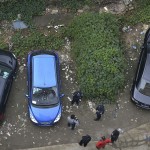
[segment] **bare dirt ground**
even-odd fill
[[[62,50],[58,51],[60,57],[61,63],[61,79],[62,83],[61,92],[65,94],[65,96],[62,100],[63,106],[63,111],[61,120],[53,127],[40,127],[33,125],[28,116],[27,101],[25,97],[26,89],[26,72],[25,59],[19,60],[20,63],[16,79],[12,87],[8,102],[5,116],[5,120],[3,124],[0,129],[0,150],[7,150],[27,148],[37,147],[60,144],[73,143],[78,142],[83,134],[88,134],[92,136],[92,140],[98,140],[101,135],[105,135],[108,136],[114,129],[119,127],[126,131],[130,129],[146,123],[150,121],[149,114],[148,110],[141,109],[136,107],[130,100],[130,89],[132,84],[132,80],[134,76],[136,66],[140,50],[139,47],[143,40],[145,28],[142,24],[133,27],[129,27],[130,31],[123,32],[123,36],[126,46],[126,50],[125,52],[127,60],[128,69],[126,72],[127,77],[127,81],[124,90],[119,95],[116,104],[105,104],[106,110],[105,114],[100,121],[96,122],[93,120],[95,117],[94,109],[96,104],[83,100],[78,109],[76,106],[70,107],[70,101],[72,97],[72,92],[77,89],[78,89],[78,85],[76,81],[75,65],[70,55],[70,45],[69,41],[65,38],[66,44]],[[78,117],[80,121],[80,125],[73,131],[68,128],[67,125],[66,119],[68,115],[73,113]],[[41,16],[41,18],[35,19],[35,23],[40,24],[40,22],[45,26],[50,24],[43,24],[43,22],[46,22],[49,17],[47,15],[44,20]],[[60,18],[61,19],[64,24],[66,19]],[[55,23],[55,16],[53,20]]]

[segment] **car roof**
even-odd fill
[[[147,56],[145,66],[142,77],[143,78],[149,82],[150,82],[150,54],[148,52]]]
[[[41,54],[43,55],[39,55],[33,56],[32,63],[32,69],[33,85],[35,87],[41,87],[43,88],[56,86],[57,82],[56,84],[56,65],[55,56],[46,54]]]

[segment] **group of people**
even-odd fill
[[[73,131],[75,127],[75,126],[79,125],[79,121],[77,117],[73,114],[72,115],[67,117],[68,124],[68,128],[69,126]],[[73,93],[73,98],[71,102],[71,104],[72,106],[75,102],[78,107],[79,103],[81,100],[83,96],[81,92],[82,91],[77,91]]]
[[[100,140],[96,143],[96,148],[99,149],[104,148],[108,143],[112,143],[116,142],[119,136],[122,131],[119,127],[118,129],[115,129],[111,134],[109,138],[107,138],[104,136],[102,136]],[[70,127],[73,131],[75,127],[79,125],[79,121],[77,117],[73,114],[70,117],[69,115],[67,119],[68,123],[68,127]],[[96,108],[96,118],[93,120],[97,121],[100,120],[105,111],[105,108],[103,104],[99,104]],[[78,107],[79,103],[81,100],[83,96],[84,95],[80,92],[82,91],[77,91],[73,93],[73,98],[71,102],[71,104],[72,106],[75,102]],[[87,134],[88,135],[82,136],[81,142],[80,140],[79,145],[81,146],[83,145],[85,148],[87,145],[91,140],[91,136]]]
[[[112,143],[116,142],[121,132],[122,133],[123,132],[122,129],[118,128],[119,129],[116,129],[112,132],[110,137],[109,138],[105,138],[105,136],[101,137],[101,138],[96,144],[96,148],[98,149],[105,148],[105,147],[108,143]]]
[[[107,144],[116,142],[119,136],[122,131],[119,127],[118,129],[116,129],[112,132],[110,137],[108,138],[107,138],[104,136],[102,136],[100,140],[96,143],[96,148],[98,149],[105,148],[105,147]],[[79,144],[81,147],[83,145],[85,148],[87,145],[91,140],[91,136],[87,134],[88,135],[82,136],[81,142],[80,140]]]

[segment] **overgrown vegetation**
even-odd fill
[[[72,53],[77,65],[77,75],[79,83],[84,94],[88,98],[95,98],[99,97],[102,101],[108,99],[114,101],[115,97],[117,94],[118,90],[122,88],[124,84],[124,58],[120,44],[119,37],[120,39],[119,31],[119,27],[117,18],[113,15],[104,13],[99,15],[100,14],[87,13],[89,14],[84,14],[74,19],[74,21],[70,25],[66,31],[66,35],[73,39],[72,49]]]
[[[127,14],[126,16],[125,14],[124,21],[126,23],[130,23],[128,24],[134,25],[138,23],[150,22],[150,17],[149,13],[150,7],[150,0],[143,0],[145,1],[141,0],[136,0],[135,3],[136,1],[135,6],[136,4],[136,9],[134,10],[133,11],[130,15],[130,17],[128,13]]]
[[[1,29],[0,31],[1,35],[0,33],[0,49],[4,49],[4,48],[8,47],[6,42],[5,41],[5,36],[6,35],[2,34],[3,33]]]
[[[46,5],[46,0],[14,0],[12,1],[0,2],[0,20],[13,20],[17,18],[17,14],[21,14],[23,20],[27,21],[31,21],[32,17],[36,15],[38,15],[42,13],[43,10],[44,12]]]
[[[21,56],[32,50],[43,49],[55,50],[59,50],[59,48],[63,45],[63,41],[59,34],[45,34],[35,29],[32,29],[28,31],[28,34],[24,34],[24,33],[20,31],[20,32],[15,33],[13,37],[12,36],[12,41],[14,45],[13,50],[14,48],[14,52],[17,56]]]
[[[76,10],[87,4],[92,4],[92,1],[90,0],[61,0],[61,5],[64,7],[68,9],[75,10]]]
[[[25,54],[29,51],[35,49],[59,49],[62,45],[63,41],[60,37],[60,34],[49,34],[45,35],[37,29],[29,29],[24,32],[25,31],[17,31],[13,34],[12,39],[14,51],[17,54],[15,55],[21,56]],[[11,21],[15,19],[16,19],[18,14],[21,14],[21,19],[29,23],[35,15],[39,15],[45,10],[46,6],[46,2],[47,0],[11,0],[0,2],[0,20],[7,20]],[[0,39],[0,47],[3,48],[7,48],[8,50],[8,44],[5,36],[1,36]]]
[[[92,6],[97,5],[99,5],[104,6],[110,3],[114,3],[120,0],[60,0],[61,4],[61,6],[62,6],[68,9],[72,10],[76,10],[84,6],[85,5],[90,5],[88,6],[94,5]]]

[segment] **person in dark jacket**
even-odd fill
[[[82,91],[77,91],[73,93],[73,98],[71,102],[72,106],[75,102],[77,106],[78,104],[79,106],[79,103],[81,100],[83,96],[84,95],[80,92]]]
[[[91,136],[87,134],[86,136],[82,136],[82,138],[80,142],[79,143],[79,144],[81,147],[83,143],[85,148],[87,145],[91,140]]]
[[[73,113],[72,115],[67,117],[68,125],[69,128],[70,126],[72,130],[74,130],[75,126],[79,125],[79,121],[75,115]]]
[[[105,110],[104,105],[101,104],[97,106],[96,111],[96,118],[93,120],[97,121],[100,120],[102,114],[104,114]]]
[[[111,139],[112,143],[116,142],[121,132],[124,132],[119,128],[117,129],[115,129],[111,134]]]

